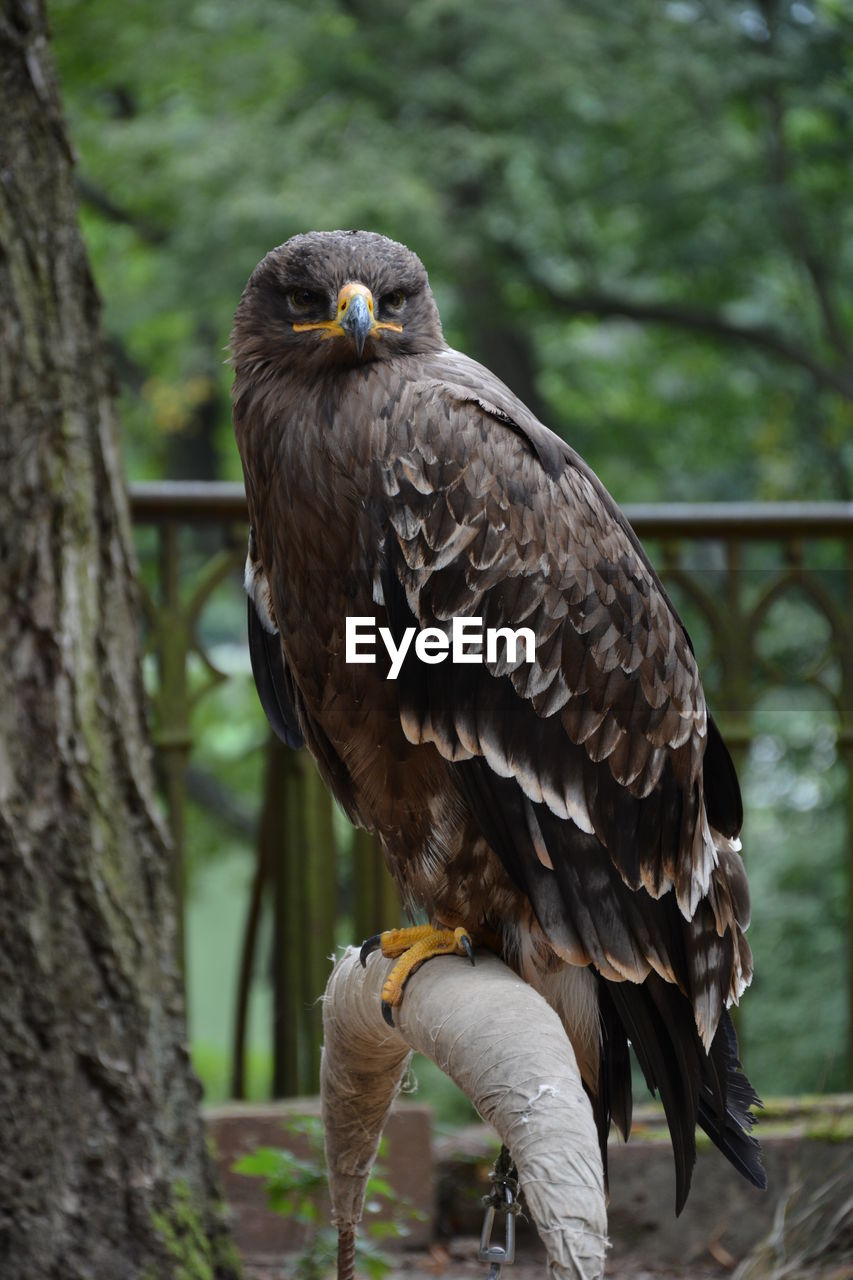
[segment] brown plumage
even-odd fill
[[[409,249],[363,231],[297,236],[267,255],[253,272],[237,310],[232,338],[234,422],[243,462],[252,527],[247,572],[252,662],[261,699],[274,728],[291,746],[306,742],[331,789],[353,821],[376,831],[406,900],[440,922],[499,940],[503,955],[558,1011],[572,1040],[604,1142],[612,1118],[626,1137],[632,1112],[627,1041],[631,1040],[651,1089],[660,1091],[673,1137],[679,1211],[689,1190],[698,1121],[746,1178],[765,1184],[748,1110],[757,1097],[740,1069],[728,1008],[751,978],[747,886],[737,838],[743,816],[735,770],[706,706],[689,636],[627,522],[591,470],[489,371],[446,345],[424,267]],[[450,631],[454,616],[482,618],[486,627],[532,628],[537,660],[509,662],[505,649],[483,665],[425,664],[410,649],[395,681],[380,643],[375,666],[345,662],[346,616],[371,616],[398,640],[408,626]]]

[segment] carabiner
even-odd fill
[[[507,1203],[499,1209],[505,1216],[505,1238],[503,1246],[491,1244],[491,1240],[496,1214],[499,1211],[493,1203],[487,1206],[481,1234],[478,1260],[495,1264],[498,1269],[494,1276],[499,1276],[501,1265],[514,1263],[515,1254],[515,1214],[511,1211],[514,1204],[512,1190],[507,1186],[503,1186],[503,1192]],[[488,1280],[494,1280],[491,1272]]]

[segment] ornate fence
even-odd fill
[[[822,702],[845,783],[847,955],[838,957],[838,974],[847,987],[847,1081],[853,1083],[853,736],[853,504],[728,504],[696,506],[638,506],[625,509],[688,623],[717,720],[739,765],[760,727],[764,704],[778,689],[809,691]],[[282,748],[271,737],[257,831],[253,887],[247,904],[234,1024],[232,1090],[242,1097],[246,1013],[263,898],[268,893],[273,904],[274,1090],[279,1096],[313,1089],[318,1064],[319,1018],[316,996],[322,990],[342,903],[353,940],[395,921],[400,910],[374,841],[363,833],[344,835],[310,761]],[[176,891],[183,902],[184,819],[195,705],[224,676],[212,663],[199,639],[199,621],[221,583],[241,572],[245,554],[246,510],[241,486],[225,484],[140,484],[131,490],[131,508],[146,563],[143,592],[148,624],[147,644],[157,666],[152,697],[162,785],[174,837]]]

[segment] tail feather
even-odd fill
[[[736,1033],[727,1010],[723,1015],[712,1046],[711,1058],[716,1056],[723,1067],[726,1089],[724,1106],[720,1109],[713,1094],[705,1089],[699,1104],[697,1119],[701,1127],[737,1170],[757,1188],[766,1189],[766,1174],[760,1162],[761,1148],[751,1131],[756,1119],[749,1108],[761,1105],[761,1101],[739,1063]]]
[[[597,1128],[604,1174],[605,1190],[609,1191],[609,1179],[607,1143],[611,1122],[615,1123],[624,1140],[628,1139],[631,1128],[633,1103],[630,1058],[627,1040],[617,1012],[608,992],[607,984],[599,982],[600,1058],[598,1085],[597,1090],[588,1090]]]
[[[766,1176],[760,1162],[760,1146],[750,1132],[755,1119],[749,1108],[761,1103],[739,1063],[736,1037],[729,1013],[724,1012],[707,1055],[697,1032],[692,1006],[678,988],[651,974],[643,984],[602,982],[621,1022],[622,1033],[632,1044],[651,1093],[660,1095],[672,1138],[676,1177],[676,1214],[680,1214],[689,1193],[696,1156],[695,1129],[697,1122],[730,1162],[749,1182],[762,1189],[766,1187]],[[617,1029],[610,1026],[610,1035],[619,1034]]]
[[[698,1091],[698,1082],[690,1079],[696,1072],[696,1066],[679,1062],[673,1043],[672,1030],[667,1027],[656,1002],[650,997],[649,986],[663,982],[655,975],[650,975],[642,985],[627,982],[607,984],[627,1037],[631,1042],[650,1091],[660,1095],[671,1134],[676,1174],[676,1213],[680,1214],[688,1194],[696,1155],[695,1137],[696,1111],[695,1095]]]

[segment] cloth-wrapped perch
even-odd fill
[[[459,1086],[513,1154],[526,1202],[547,1251],[550,1280],[593,1280],[604,1275],[606,1212],[601,1156],[590,1103],[583,1089],[570,1042],[556,1014],[536,992],[491,954],[478,952],[474,970],[463,958],[447,957],[427,963],[409,980],[402,1006],[394,1010],[394,1028],[388,1026],[381,1015],[381,988],[393,962],[375,953],[362,968],[357,949],[348,949],[333,969],[324,998],[324,1046],[321,1075],[322,1104],[333,1219],[340,1233],[340,1273],[350,1272],[355,1225],[361,1218],[366,1185],[385,1121],[413,1050],[426,1054]]]

